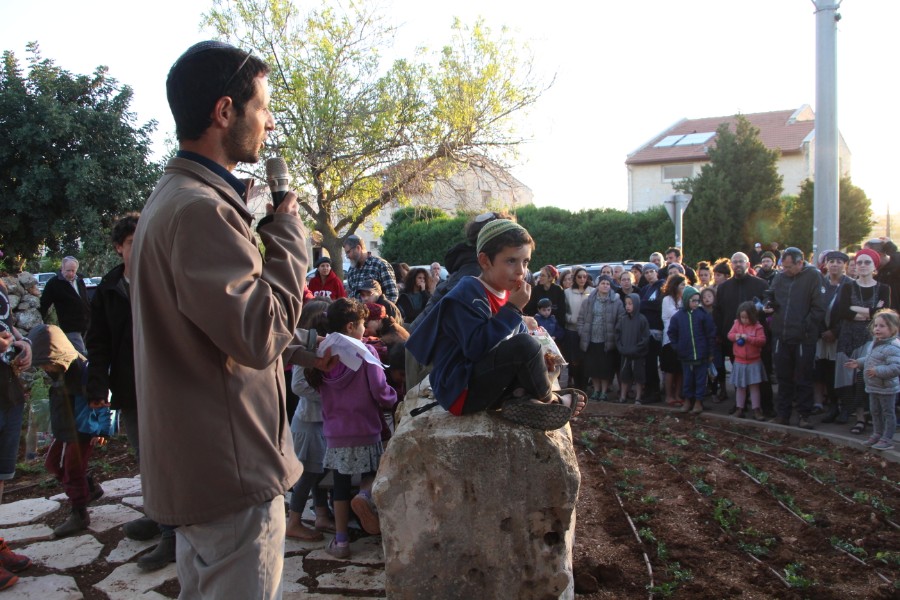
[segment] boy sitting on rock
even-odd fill
[[[85,472],[94,446],[107,444],[110,427],[110,413],[108,400],[87,402],[85,391],[85,371],[87,362],[57,326],[41,324],[33,328],[29,334],[32,344],[32,364],[48,373],[52,380],[49,396],[51,417],[51,428],[54,439],[46,455],[45,466],[63,485],[72,507],[70,517],[53,530],[56,538],[66,537],[86,529],[90,522],[86,506],[103,495],[103,489]]]
[[[479,277],[466,277],[457,284],[425,318],[408,340],[406,347],[421,364],[433,364],[430,380],[437,403],[456,416],[500,408],[500,416],[512,422],[540,430],[552,430],[563,426],[584,407],[586,396],[582,391],[569,389],[552,392],[542,347],[536,339],[528,334],[522,319],[522,309],[530,298],[531,287],[524,279],[535,243],[523,227],[509,220],[498,219],[487,224],[477,236],[476,251],[481,273]]]

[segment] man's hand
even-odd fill
[[[298,197],[294,191],[288,191],[276,210],[271,203],[266,205],[266,214],[269,215],[275,213],[282,213],[298,215],[299,205],[297,201]]]
[[[110,406],[107,399],[93,399],[88,402],[90,409],[96,409]]]
[[[850,359],[843,364],[847,368],[854,369],[858,368],[858,361],[854,359]]]
[[[32,357],[32,351],[31,344],[23,340],[19,340],[14,343],[15,346],[21,350],[21,351],[15,362],[14,366],[21,370],[26,370],[31,367]]]
[[[319,370],[325,372],[332,370],[336,366],[339,361],[339,356],[332,356],[330,347],[329,347],[321,357],[317,357],[313,367]]]
[[[531,286],[523,280],[519,284],[517,288],[510,291],[508,301],[519,308],[520,312],[523,309],[530,299],[531,293]]]
[[[108,439],[102,436],[96,436],[91,438],[90,443],[90,447],[102,446],[100,447],[107,445]]]
[[[821,339],[826,343],[832,343],[836,341],[836,337],[831,330],[827,330],[821,335]]]

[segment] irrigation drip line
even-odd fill
[[[832,547],[839,551],[843,553],[855,561],[863,565],[872,569],[875,574],[887,584],[893,584],[892,580],[884,575],[876,568],[872,565],[856,556],[850,552],[839,546],[835,544],[832,544]]]
[[[760,439],[755,437],[740,433],[739,432],[710,425],[702,423],[698,423],[699,426],[705,428],[714,430],[731,435],[734,435],[750,439],[758,443],[760,443],[775,447],[781,447],[781,444],[777,444]]]
[[[600,427],[599,429],[616,437],[623,441],[628,441],[630,440],[626,437],[622,436],[610,430]]]
[[[635,525],[616,490],[612,488],[612,491],[635,537],[635,538],[641,549],[645,565],[648,571],[650,582],[649,588],[654,588],[654,578],[652,566],[639,534]],[[606,477],[609,477],[605,468],[601,463],[600,467]],[[652,600],[653,595],[652,591],[648,597]]]

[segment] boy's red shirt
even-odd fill
[[[492,315],[496,315],[502,306],[507,303],[509,296],[509,292],[505,292],[501,298],[482,282],[480,282],[485,289]],[[465,388],[452,404],[449,410],[450,413],[457,416],[461,415],[468,393],[468,388]]]

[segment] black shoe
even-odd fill
[[[144,571],[153,571],[161,569],[177,560],[175,552],[176,546],[176,538],[173,531],[170,535],[163,536],[160,540],[159,544],[149,553],[141,557],[137,561],[137,566]]]
[[[812,430],[814,427],[812,423],[808,420],[808,416],[802,416],[799,418],[798,427],[807,430]]]
[[[132,540],[143,541],[152,539],[160,534],[160,530],[158,524],[152,519],[145,516],[124,524],[123,529],[125,536]]]
[[[89,496],[88,505],[100,499],[104,495],[104,491],[98,482],[97,484],[92,476],[88,475],[87,477],[87,481],[89,492]]]
[[[55,538],[63,538],[85,530],[90,523],[90,518],[85,507],[73,508],[71,513],[66,521],[53,530]]]
[[[826,414],[821,420],[822,423],[834,423],[839,414],[839,409],[837,405],[833,403],[828,409]]]

